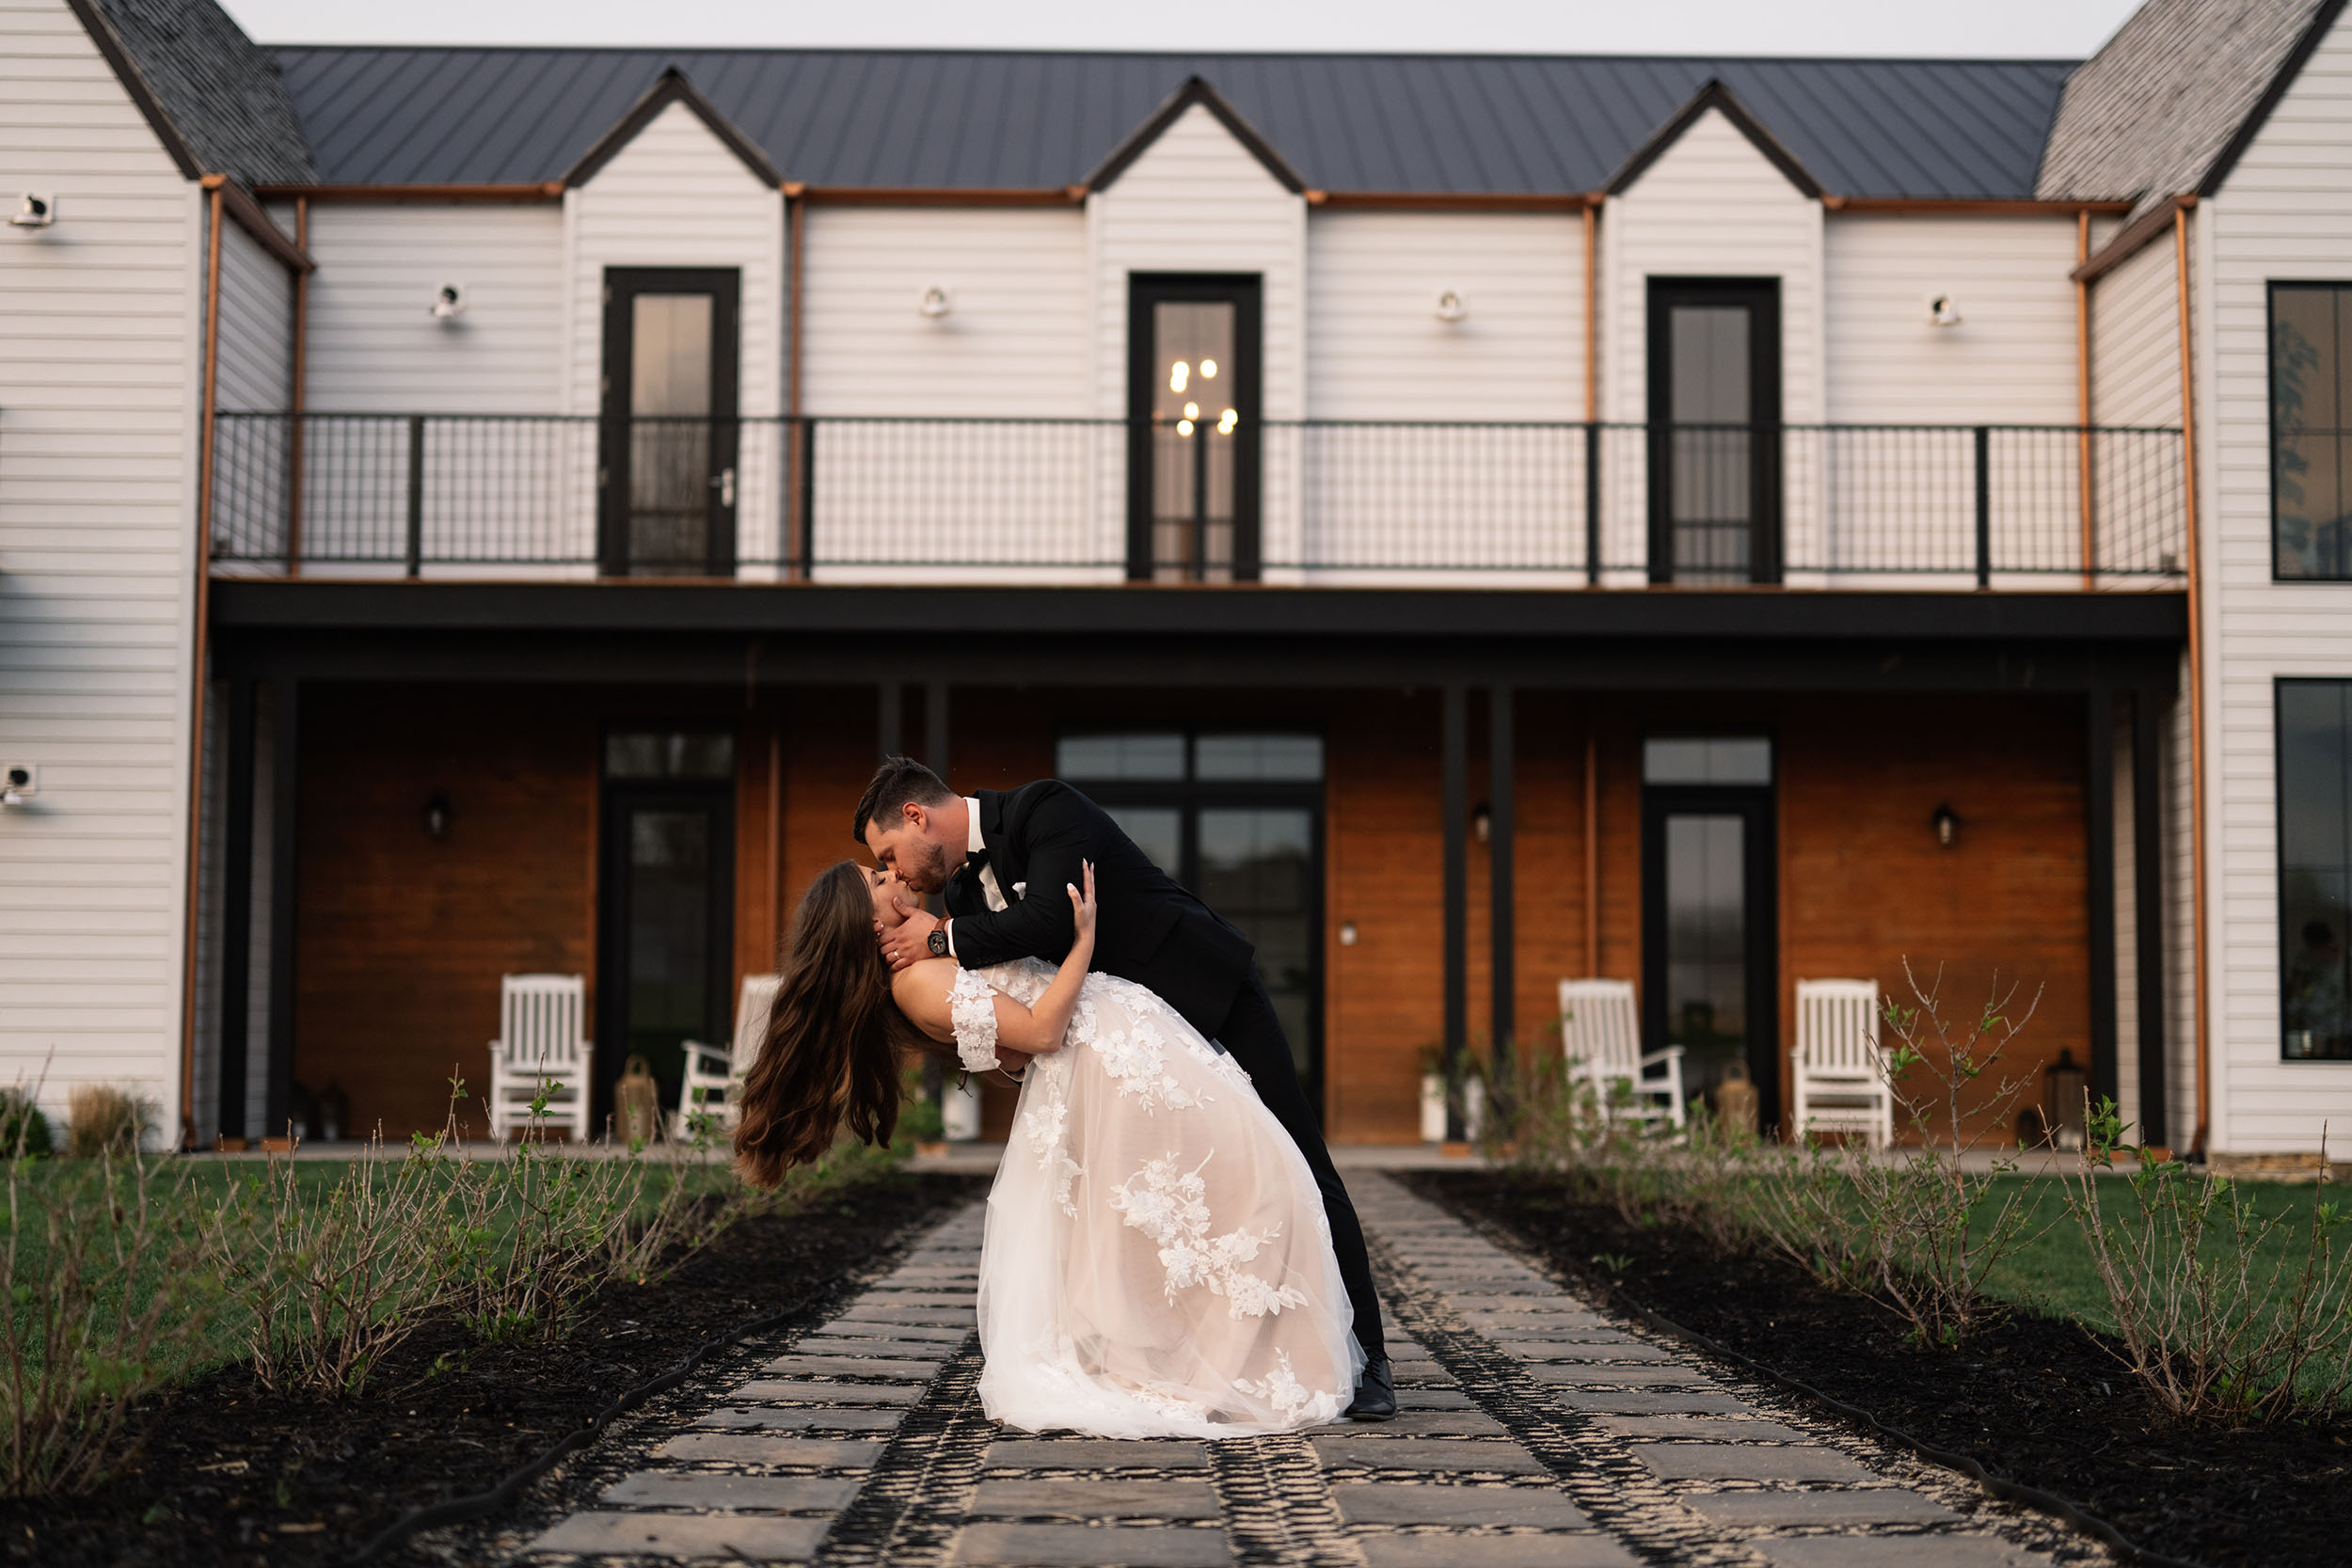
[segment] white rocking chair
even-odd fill
[[[564,1127],[574,1141],[585,1142],[589,1135],[590,1089],[593,1046],[584,1037],[584,978],[579,975],[509,974],[501,977],[501,1038],[490,1042],[491,1070],[488,1099],[489,1132],[492,1139],[504,1142],[515,1130],[533,1124],[531,1106],[545,1086],[548,1101],[537,1125]]]
[[[1879,1047],[1880,994],[1874,980],[1799,980],[1796,984],[1796,1045],[1792,1056],[1795,1131],[1801,1135],[1817,1131],[1861,1131],[1874,1149],[1892,1142],[1893,1096],[1885,1054]]]
[[[1634,986],[1629,979],[1583,979],[1560,982],[1562,1030],[1571,1078],[1590,1082],[1604,1120],[1620,1118],[1645,1122],[1666,1118],[1677,1131],[1687,1126],[1681,1068],[1684,1047],[1672,1046],[1645,1054],[1641,1050]]]
[[[713,1132],[731,1131],[737,1116],[737,1101],[742,1084],[756,1058],[782,979],[775,974],[753,974],[742,979],[730,1046],[724,1048],[698,1041],[684,1041],[685,1069],[673,1129],[677,1135],[687,1135],[696,1116],[707,1117]]]

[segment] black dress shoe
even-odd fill
[[[1361,1421],[1381,1421],[1392,1418],[1397,1413],[1397,1403],[1392,1384],[1390,1359],[1384,1355],[1368,1360],[1361,1372],[1353,1402],[1344,1413],[1347,1418]]]

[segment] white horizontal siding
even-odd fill
[[[2216,1105],[2215,1148],[2233,1153],[2316,1149],[2323,1122],[2352,1126],[2352,1064],[2280,1060],[2274,685],[2280,676],[2352,677],[2352,584],[2276,583],[2271,580],[2267,290],[2270,280],[2314,279],[2352,283],[2352,31],[2341,21],[2288,90],[2216,198],[2201,205],[2194,221],[2210,275],[2196,280],[2211,316],[2200,324],[2200,390],[2211,426],[2207,567],[2213,639],[2209,766]]]
[[[2096,280],[2090,289],[2092,422],[2105,425],[2177,427],[2180,423],[2181,378],[2175,248],[2168,232]]]
[[[1196,104],[1180,116],[1111,185],[1089,198],[1088,215],[1092,264],[1093,408],[1099,418],[1125,419],[1128,394],[1128,287],[1132,273],[1252,273],[1262,277],[1262,415],[1268,420],[1296,420],[1306,413],[1307,218],[1304,198],[1286,189],[1205,107]],[[1270,444],[1264,466],[1262,521],[1264,558],[1270,562],[1295,562],[1302,555],[1301,481],[1295,464],[1283,464]],[[1094,559],[1119,562],[1124,555],[1125,506],[1123,469],[1105,467],[1095,477]]]
[[[1313,211],[1308,219],[1307,413],[1318,421],[1579,421],[1584,417],[1584,289],[1581,218],[1574,215]],[[1322,560],[1388,568],[1422,563],[1582,566],[1583,447],[1580,431],[1375,424],[1316,429],[1295,438],[1276,433],[1282,451],[1295,439],[1304,475],[1311,537],[1324,541]],[[1453,291],[1468,312],[1454,323],[1437,318],[1438,296]]]
[[[687,106],[675,103],[662,111],[583,185],[567,193],[564,213],[568,304],[565,406],[576,414],[595,414],[601,400],[604,273],[611,267],[734,268],[739,274],[739,410],[745,417],[777,416],[783,409],[785,255],[783,195],[750,170]],[[781,557],[781,466],[757,454],[765,450],[747,430],[743,470],[738,493],[738,551],[748,562]],[[577,511],[584,530],[577,553],[593,556],[593,465],[581,476],[589,490]]]
[[[1793,424],[1824,420],[1823,214],[1820,205],[1796,189],[1725,117],[1712,109],[1692,124],[1627,190],[1601,211],[1600,249],[1602,412],[1612,421],[1641,422],[1647,419],[1647,290],[1650,277],[1772,277],[1779,283],[1782,419]],[[1602,555],[1611,566],[1641,567],[1647,556],[1645,477],[1638,472],[1608,479]],[[1786,512],[1789,555],[1820,551],[1820,497],[1791,464]],[[1638,570],[1606,579],[1629,584],[1643,579]]]
[[[60,220],[47,230],[0,230],[0,758],[41,767],[38,803],[0,816],[0,1082],[45,1075],[44,1100],[58,1110],[76,1083],[122,1085],[157,1104],[167,1138],[179,1126],[183,905],[187,841],[188,704],[203,197],[178,172],[62,0],[0,0],[0,157],[11,189],[54,193]]]
[[[289,270],[239,225],[229,221],[223,227],[221,253],[220,344],[217,372],[217,405],[224,410],[281,411],[290,405],[293,342],[293,279]]]
[[[563,213],[557,203],[373,203],[317,201],[309,214],[309,249],[316,264],[307,304],[306,404],[318,412],[554,414],[564,410],[565,332]],[[468,309],[457,318],[441,321],[430,313],[437,290],[445,282],[464,288]]]

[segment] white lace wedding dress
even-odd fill
[[[1065,1047],[1033,1061],[1021,1092],[1012,1136],[989,1200],[977,1316],[986,1363],[978,1387],[987,1415],[1014,1427],[1120,1437],[1230,1437],[1329,1422],[1348,1405],[1362,1361],[1318,1191],[1299,1150],[1257,1097],[1246,1073],[1145,987],[1097,973],[1087,977]],[[993,988],[1028,1006],[1048,987],[1054,968],[1026,959],[959,974],[949,995],[960,1058],[974,1071],[996,1066]]]

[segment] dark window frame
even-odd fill
[[[2347,521],[2336,551],[2341,569],[2335,573],[2288,573],[2283,570],[2284,555],[2280,534],[2281,436],[2278,392],[2278,302],[2281,293],[2329,291],[2339,295],[2338,311],[2343,309],[2345,296],[2352,296],[2352,282],[2322,279],[2271,279],[2265,283],[2265,399],[2270,508],[2269,526],[2271,578],[2275,582],[2301,584],[2352,583],[2352,508],[2339,514]],[[2352,440],[2352,425],[2340,404],[2334,429]],[[2344,371],[2338,370],[2339,388],[2343,386]]]
[[[2324,687],[2336,689],[2341,696],[2352,688],[2352,677],[2275,677],[2273,680],[2274,885],[2275,939],[2273,948],[2278,986],[2278,1061],[2298,1065],[2352,1067],[2352,1056],[2295,1056],[2287,1054],[2288,1017],[2287,960],[2289,938],[2287,835],[2287,773],[2283,745],[2286,693],[2291,687]],[[2346,770],[2344,785],[2347,797],[2352,797],[2352,768]],[[2345,847],[2347,864],[2352,864],[2352,843]],[[2346,800],[2346,816],[2352,819],[2352,800]],[[2349,931],[2339,935],[2340,942],[2352,935]],[[2352,718],[2345,719],[2345,727],[2352,731]]]
[[[1154,307],[1161,303],[1230,303],[1234,306],[1234,404],[1240,415],[1234,434],[1232,575],[1234,582],[1256,581],[1262,569],[1263,284],[1263,274],[1134,272],[1128,275],[1127,576],[1130,581],[1152,581],[1155,569],[1152,526],[1153,444],[1152,416],[1156,367]]]
[[[634,342],[632,302],[641,293],[708,293],[712,298],[712,398],[708,467],[713,474],[739,467],[740,429],[741,268],[634,267],[612,266],[603,270],[598,436],[598,575],[628,576],[630,403]],[[739,507],[713,490],[707,501],[704,565],[710,578],[733,578],[738,564]]]
[[[1673,506],[1671,311],[1677,305],[1738,305],[1750,309],[1750,551],[1748,582],[1776,585],[1782,578],[1786,502],[1782,450],[1784,436],[1781,277],[1777,276],[1697,277],[1652,276],[1646,278],[1645,332],[1649,581],[1660,586],[1676,582]]]

